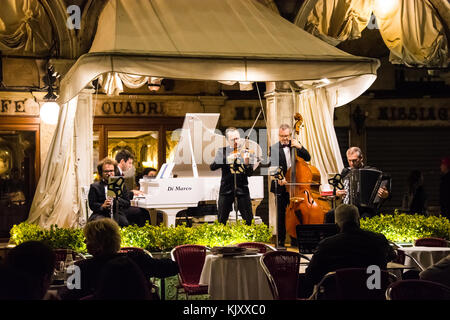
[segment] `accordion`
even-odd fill
[[[347,178],[349,182],[349,203],[355,205],[363,207],[377,208],[380,203],[380,199],[377,194],[380,187],[385,187],[390,181],[390,176],[376,169],[353,169],[348,174]]]

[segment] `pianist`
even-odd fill
[[[209,168],[214,171],[220,168],[222,172],[218,203],[218,221],[223,224],[226,224],[231,211],[233,202],[237,199],[237,206],[240,213],[246,224],[250,225],[253,217],[249,190],[248,185],[248,176],[252,175],[253,171],[253,166],[251,163],[250,155],[244,150],[238,130],[231,127],[226,130],[226,135],[228,146],[217,151],[214,161]]]
[[[349,164],[349,168],[344,168],[341,173],[341,178],[343,182],[344,188],[336,191],[336,196],[341,197],[344,204],[349,204],[350,200],[349,195],[349,186],[350,188],[349,174],[352,169],[374,169],[376,168],[364,165],[362,152],[360,148],[356,147],[351,147],[346,151],[346,156]],[[386,186],[381,186],[378,191],[377,194],[379,198],[375,208],[364,207],[358,206],[359,211],[362,218],[367,217],[371,217],[377,214],[377,210],[381,207],[382,204],[390,195],[389,191]],[[325,223],[334,223],[334,210],[330,210],[326,215],[325,219]]]

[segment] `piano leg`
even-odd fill
[[[165,210],[164,208],[163,221],[165,226],[173,226],[175,227],[176,218],[176,214],[180,211],[185,209],[187,208],[166,208]]]

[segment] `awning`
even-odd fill
[[[231,81],[311,81],[325,78],[334,79],[333,86],[342,78],[349,79],[364,76],[359,87],[352,84],[352,95],[354,99],[365,91],[375,79],[379,61],[375,59],[350,55],[318,39],[291,23],[254,0],[132,0],[110,0],[100,16],[96,35],[89,53],[81,56],[64,77],[61,83],[59,103],[65,103],[74,97],[91,81],[103,73],[115,72],[176,79]]]

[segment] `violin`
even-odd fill
[[[295,148],[292,148],[291,153],[292,160],[291,161],[292,166],[287,170],[286,175],[287,187],[289,191],[289,204],[286,208],[286,230],[291,238],[297,238],[296,231],[296,226],[300,224],[320,224],[324,223],[325,214],[330,210],[329,204],[325,201],[317,201],[316,199],[320,195],[319,191],[320,183],[320,173],[317,168],[311,165],[307,164],[305,160],[297,155]],[[303,117],[297,112],[294,117],[295,123],[293,133],[293,139],[298,137],[300,129],[303,123]]]

